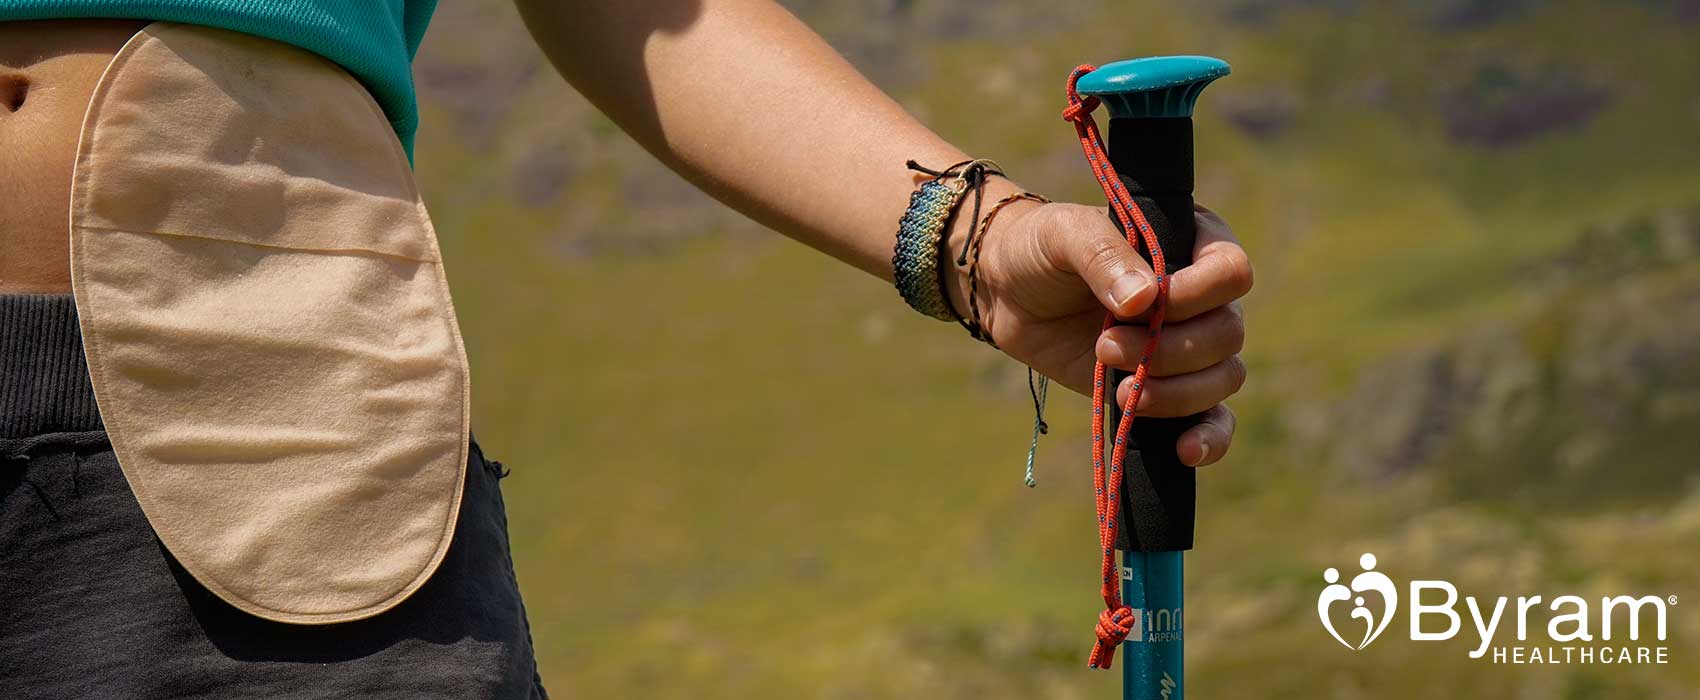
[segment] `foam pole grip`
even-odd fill
[[[1192,121],[1190,117],[1112,118],[1109,129],[1107,149],[1110,162],[1154,230],[1171,276],[1191,263],[1196,234],[1192,195],[1194,187]],[[1197,416],[1178,418],[1136,417],[1132,426],[1119,521],[1118,547],[1124,551],[1143,552],[1182,551],[1193,547],[1196,486],[1195,470],[1181,463],[1175,448],[1179,435],[1200,421]],[[1121,414],[1119,403],[1108,409],[1110,426],[1118,424]],[[1114,387],[1132,373],[1118,370],[1111,375]],[[1141,244],[1141,254],[1150,257]]]

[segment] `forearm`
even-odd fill
[[[516,0],[532,33],[563,76],[645,148],[698,186],[761,223],[889,281],[897,225],[921,177],[903,165],[909,159],[938,168],[968,159],[963,152],[933,133],[862,76],[809,28],[771,0]],[[1238,389],[1245,371],[1237,356],[1244,329],[1233,301],[1250,289],[1250,267],[1230,233],[1212,215],[1201,219],[1193,265],[1171,276],[1164,333],[1154,351],[1138,325],[1101,330],[1106,309],[1122,319],[1138,318],[1158,297],[1158,285],[1150,267],[1098,206],[1020,201],[995,218],[977,265],[975,313],[968,308],[968,282],[960,267],[944,260],[949,294],[958,314],[971,315],[1004,353],[1084,394],[1094,391],[1096,361],[1120,370],[1150,369],[1138,406],[1141,415],[1178,416],[1209,410],[1211,417],[1179,438],[1176,450],[1191,465],[1219,460],[1233,434],[1233,415],[1217,403]],[[959,214],[947,233],[953,252],[961,251],[974,217]],[[989,203],[1020,189],[1005,178],[991,178],[984,194]],[[1116,388],[1119,402],[1130,391],[1131,379]]]
[[[890,279],[893,234],[917,179],[903,164],[909,158],[938,168],[967,158],[960,150],[927,129],[865,78],[811,30],[779,5],[765,0],[648,0],[627,2],[519,0],[519,5],[533,34],[565,78],[654,155],[706,191],[759,222],[873,274]],[[987,194],[995,197],[1015,187],[995,178]]]

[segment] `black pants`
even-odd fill
[[[415,595],[392,610],[366,620],[323,626],[288,625],[259,619],[225,604],[190,577],[158,541],[138,507],[103,432],[87,378],[72,298],[67,295],[0,295],[0,698],[11,700],[90,698],[545,698],[510,557],[498,462],[487,461],[475,442],[470,453],[466,489],[453,542],[441,567]]]

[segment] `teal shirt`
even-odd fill
[[[0,21],[79,18],[115,18],[169,21],[228,29],[281,41],[312,51],[338,63],[367,87],[386,115],[411,160],[418,121],[417,101],[411,70],[412,61],[428,25],[437,0],[0,0]]]

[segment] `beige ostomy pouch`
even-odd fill
[[[264,619],[301,624],[335,623],[369,617],[397,605],[422,585],[441,562],[452,538],[466,468],[469,412],[469,372],[435,237],[404,152],[380,108],[361,85],[337,65],[313,53],[268,39],[199,26],[155,22],[136,35],[112,60],[89,105],[78,150],[71,210],[71,253],[75,295],[95,396],[121,468],[158,537],[189,573],[224,601]]]

